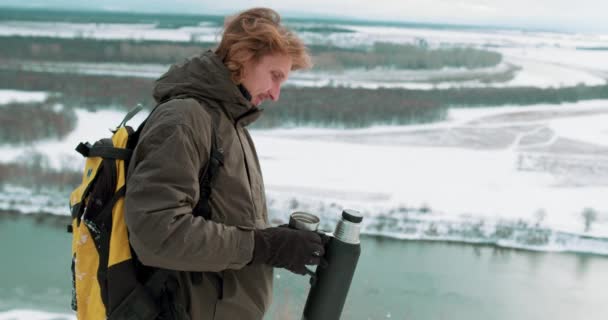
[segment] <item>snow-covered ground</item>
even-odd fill
[[[72,314],[53,313],[51,312],[31,310],[21,309],[16,309],[4,312],[0,312],[0,320],[14,320],[18,319],[37,320],[76,320],[76,316]]]
[[[183,27],[174,29],[158,28],[156,24],[141,24],[93,23],[38,22],[22,21],[0,21],[0,36],[25,36],[69,38],[112,39],[155,40],[185,42],[193,41],[204,42],[214,42],[218,41],[221,30],[209,22],[201,22],[199,26],[193,27]]]
[[[0,106],[4,104],[13,103],[39,102],[45,101],[48,97],[48,93],[46,92],[25,91],[0,89]]]
[[[295,129],[257,130],[253,132],[263,168],[272,219],[285,221],[289,212],[300,209],[320,214],[327,225],[332,225],[341,208],[349,207],[361,210],[365,215],[364,232],[396,237],[483,242],[541,250],[587,251],[608,254],[608,187],[608,100],[599,100],[559,105],[518,106],[498,108],[458,109],[451,111],[449,120],[437,124],[345,130],[301,128]],[[41,141],[31,146],[18,148],[0,147],[1,162],[14,161],[28,152],[37,151],[49,156],[50,165],[68,167],[83,163],[72,148],[82,140],[94,141],[109,134],[109,129],[119,123],[125,113],[118,111],[91,112],[78,110],[78,128],[62,141]],[[0,200],[0,207],[32,212],[40,210],[67,214],[62,203],[52,201],[53,195],[30,194],[18,188],[8,186]],[[585,230],[584,208],[591,208],[595,214],[589,230]],[[146,116],[141,114],[129,124],[136,125]]]

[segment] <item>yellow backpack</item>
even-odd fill
[[[81,184],[71,193],[70,204],[72,223],[67,229],[73,233],[72,244],[72,277],[73,286],[72,307],[77,313],[78,319],[107,319],[111,313],[138,285],[135,269],[135,265],[128,240],[128,234],[124,218],[124,202],[126,170],[132,151],[129,145],[129,139],[133,145],[134,130],[124,124],[141,108],[129,113],[113,133],[111,139],[101,139],[94,144],[80,143],[75,149],[86,158],[85,166]]]
[[[146,267],[139,262],[129,243],[128,232],[124,217],[124,200],[127,171],[132,153],[139,139],[139,135],[147,120],[134,130],[125,123],[143,108],[139,106],[128,113],[116,129],[112,131],[113,137],[99,140],[92,145],[88,143],[80,143],[76,149],[86,160],[81,184],[72,191],[70,198],[70,205],[72,221],[67,230],[73,234],[72,243],[72,281],[73,287],[72,308],[77,314],[77,318],[83,320],[95,320],[100,319],[119,320],[188,319],[187,313],[183,306],[175,271]],[[211,182],[213,177],[223,163],[223,151],[218,145],[214,123],[210,160],[201,170],[199,177],[200,188],[200,199],[192,214],[208,218],[212,215],[208,202],[211,192]],[[201,280],[200,274],[192,274],[193,281]]]

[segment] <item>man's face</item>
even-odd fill
[[[257,63],[253,61],[247,62],[244,66],[244,76],[242,80],[242,85],[248,90],[252,97],[251,101],[253,105],[258,106],[265,100],[269,99],[275,101],[279,100],[281,86],[287,79],[292,66],[292,61],[289,56],[280,54],[271,54],[262,57]]]

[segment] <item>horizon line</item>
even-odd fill
[[[489,28],[507,30],[512,30],[540,32],[556,32],[563,33],[582,32],[577,30],[534,26],[509,24],[465,23],[451,22],[435,20],[401,20],[386,18],[363,18],[351,16],[327,15],[298,11],[287,11],[281,15],[287,20],[314,20],[328,22],[335,22],[339,21],[365,24],[395,26],[408,27],[449,27],[461,29],[476,29]],[[98,8],[87,7],[75,8],[67,8],[59,6],[26,6],[0,5],[0,9],[28,11],[38,11],[71,12],[76,13],[80,12],[95,13],[116,13],[128,15],[152,15],[169,16],[174,15],[196,17],[196,16],[207,17],[224,17],[232,13],[219,11],[212,13],[197,13],[176,11],[148,10],[136,11],[124,9]]]

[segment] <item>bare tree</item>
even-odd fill
[[[585,228],[585,232],[589,232],[594,221],[595,222],[597,218],[597,213],[594,209],[590,208],[585,208],[582,213],[582,216],[584,220]]]
[[[536,211],[534,215],[535,215],[536,221],[536,226],[537,228],[540,227],[544,220],[547,215],[546,211],[544,209],[540,209]]]

